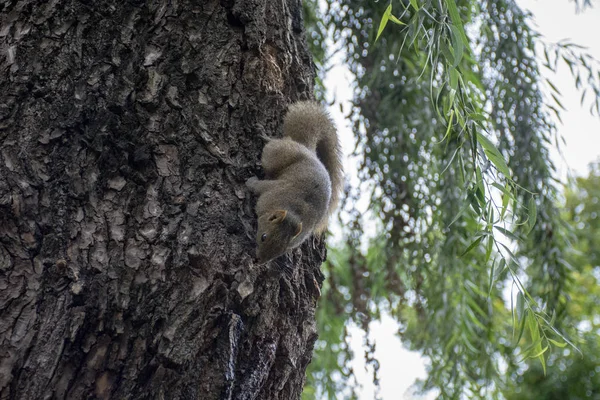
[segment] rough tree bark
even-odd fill
[[[325,256],[322,242],[311,242],[284,259],[265,267],[254,266],[255,200],[244,186],[245,179],[260,172],[261,135],[279,136],[283,113],[290,101],[311,97],[313,70],[304,37],[300,0],[157,0],[153,1],[63,0],[4,0],[0,6],[0,399],[168,398],[173,399],[299,399],[316,335],[314,312],[322,278],[318,266]]]

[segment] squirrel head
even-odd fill
[[[294,247],[292,242],[302,233],[302,223],[296,215],[286,210],[276,210],[271,212],[260,215],[258,219],[258,230],[256,239],[258,244],[257,257],[260,263],[265,263],[285,253],[289,248]]]

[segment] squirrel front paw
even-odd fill
[[[259,179],[255,176],[252,177],[246,180],[246,185],[251,191],[256,192],[257,190],[257,184],[259,181]]]

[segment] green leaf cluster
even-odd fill
[[[540,364],[530,363],[524,369],[523,365],[510,365],[508,371],[510,385],[504,386],[503,395],[508,399],[547,399],[551,400],[568,399],[594,399],[600,397],[600,309],[597,304],[600,297],[600,163],[591,164],[589,177],[571,180],[565,190],[565,206],[561,215],[569,225],[571,232],[570,246],[565,256],[570,272],[565,283],[569,299],[562,319],[557,322],[559,327],[567,331],[571,331],[580,352],[566,346],[562,351],[554,352],[547,357],[547,369]]]

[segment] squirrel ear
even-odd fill
[[[297,230],[293,237],[291,238],[294,239],[301,233],[303,228],[302,223],[301,221],[298,225]]]
[[[271,222],[279,223],[285,219],[287,215],[287,211],[285,210],[276,210],[270,215],[268,220]]]

